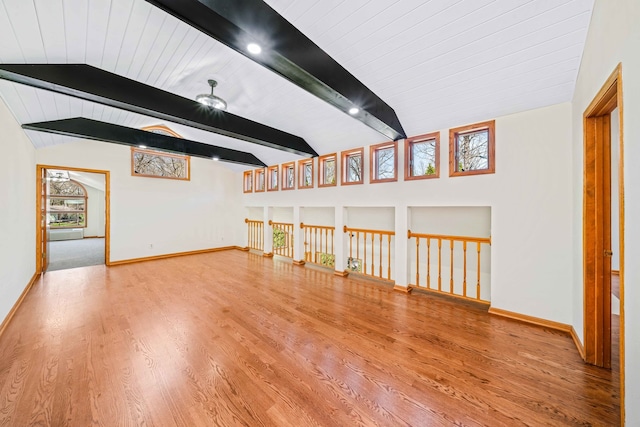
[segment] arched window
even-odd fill
[[[73,180],[59,181],[54,179],[49,180],[49,223],[52,228],[71,228],[86,227],[87,221],[87,193],[85,188],[79,183]]]

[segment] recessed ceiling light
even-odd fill
[[[360,111],[359,108],[353,107],[348,110],[348,111],[350,115],[354,115],[358,113]]]
[[[247,45],[247,49],[249,52],[250,53],[255,55],[260,54],[262,50],[260,46],[258,44],[254,43],[251,43]]]
[[[144,145],[139,145],[138,147],[142,149],[146,149],[148,147]]]
[[[214,161],[218,161],[219,159],[219,157],[215,156],[212,158]]]

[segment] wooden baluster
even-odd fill
[[[416,286],[419,286],[419,250],[420,238],[418,237],[416,237],[416,282]]]
[[[481,246],[481,242],[477,242],[477,278],[476,295],[476,299],[480,300],[480,258]]]
[[[391,280],[391,234],[389,234],[388,237],[388,280]]]
[[[438,290],[441,291],[441,240],[442,239],[438,238]]]
[[[466,258],[467,244],[467,240],[463,241],[463,296],[466,297],[467,295],[467,286],[466,282],[467,274],[467,262]]]
[[[430,289],[430,238],[425,239],[427,240],[427,288]]]
[[[382,268],[383,270],[382,261],[382,233],[380,233],[379,244],[380,248],[379,249],[379,276],[382,280]]]
[[[352,250],[352,241],[353,233],[349,232],[349,256],[352,260],[353,259]]]
[[[449,293],[453,294],[453,281],[454,283],[453,277],[453,273],[454,253],[453,255],[454,247],[454,242],[452,238],[450,241],[450,289]]]
[[[372,231],[372,242],[371,255],[372,259],[371,264],[371,276],[375,276],[375,249],[374,244],[375,246],[374,238],[374,234]],[[365,241],[366,239],[366,234],[365,236]],[[365,272],[366,274],[366,269]]]
[[[361,272],[366,274],[367,257],[366,256],[366,232],[364,233],[363,244],[364,242],[363,249],[364,254],[363,257],[363,266],[361,266]],[[357,232],[357,240],[359,246],[359,236],[360,232]],[[358,250],[358,254],[359,256],[359,252]]]
[[[335,230],[333,227],[331,230],[331,255],[334,255],[334,234]],[[334,263],[335,265],[335,261],[334,259]]]
[[[288,227],[289,231],[289,257],[292,258],[293,258],[294,237],[293,230],[293,226],[291,223]]]
[[[318,236],[319,228],[315,227],[314,228],[314,249],[313,258],[316,263],[320,260],[317,259],[318,249]]]
[[[323,253],[327,253],[328,247],[328,231],[325,227],[324,231],[325,233],[325,244],[323,249]]]

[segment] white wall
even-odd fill
[[[2,152],[2,166],[0,170],[0,198],[3,202],[3,207],[0,211],[0,324],[4,320],[35,272],[35,225],[36,221],[35,210],[36,189],[35,168],[35,149],[2,101],[0,99],[0,152]]]
[[[85,186],[88,194],[87,207],[87,226],[84,233],[85,237],[105,237],[105,192],[90,186]]]
[[[77,167],[110,171],[111,261],[114,261],[234,245],[242,245],[245,240],[244,215],[239,192],[242,188],[242,176],[227,169],[220,163],[198,158],[191,158],[191,181],[185,181],[131,176],[130,147],[86,140],[77,140],[66,144],[39,149],[36,153],[37,163],[64,167]]]
[[[352,207],[387,207],[394,210],[396,236],[405,236],[408,224],[408,207],[451,206],[479,206],[491,208],[492,239],[491,296],[494,307],[570,324],[572,319],[571,276],[570,254],[572,249],[571,238],[571,105],[566,103],[496,119],[496,174],[448,178],[448,129],[441,130],[441,179],[403,182],[403,149],[399,149],[399,182],[308,189],[302,190],[242,194],[245,206],[263,206],[316,207],[335,206],[336,226],[341,228],[345,207],[348,226],[353,226],[356,211]],[[408,284],[405,241],[398,239],[395,256],[398,260],[394,274],[397,284]],[[365,148],[365,183],[369,176],[368,148]],[[336,268],[340,269],[340,259],[336,259]],[[373,219],[364,217],[360,223]],[[338,249],[343,242],[337,240]],[[423,129],[425,134],[433,129]]]
[[[574,214],[573,229],[574,238],[573,261],[574,328],[582,337],[583,325],[582,225],[583,147],[582,114],[618,63],[622,63],[623,85],[623,132],[625,143],[624,149],[625,219],[624,309],[625,321],[625,388],[626,426],[640,426],[640,369],[640,289],[640,239],[640,170],[635,164],[640,155],[640,87],[640,24],[640,3],[636,0],[596,0],[573,100],[573,210]]]

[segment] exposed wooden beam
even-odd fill
[[[75,118],[35,123],[24,124],[21,126],[25,129],[94,140],[131,146],[145,146],[149,148],[185,154],[192,156],[212,159],[216,157],[221,161],[243,164],[261,167],[267,166],[253,154],[175,137],[98,121],[80,117]]]
[[[130,111],[243,140],[272,148],[306,156],[317,156],[315,150],[302,138],[230,113],[205,107],[197,102],[153,87],[86,64],[0,64],[0,78],[19,83]]]
[[[283,17],[262,0],[145,0],[195,28],[271,70],[279,74],[298,86],[348,114],[350,109],[358,108],[358,112],[351,116],[393,140],[405,138],[405,133],[394,110],[373,92]],[[251,54],[246,47],[251,43],[256,43],[262,47],[261,54]]]

